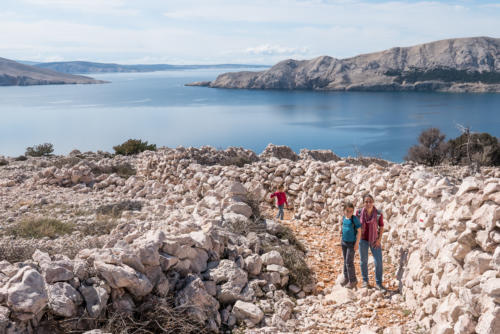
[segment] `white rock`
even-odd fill
[[[47,283],[52,283],[62,281],[67,281],[71,280],[74,276],[73,271],[73,265],[71,261],[62,260],[60,261],[45,262],[40,265],[42,270],[43,275]]]
[[[493,278],[488,280],[483,284],[482,285],[482,291],[495,300],[495,302],[500,304],[500,278]]]
[[[475,190],[478,190],[482,185],[473,177],[468,177],[463,180],[463,181],[459,188],[458,192],[456,194],[457,198],[461,196],[467,192]]]
[[[497,334],[500,327],[500,306],[497,306],[495,309],[487,311],[480,316],[475,330],[477,334]]]
[[[271,251],[262,255],[261,257],[264,265],[269,265],[274,264],[282,266],[284,265],[284,262],[282,257],[278,251],[274,250]]]
[[[8,281],[6,285],[7,297],[7,305],[14,311],[24,313],[29,313],[34,315],[40,312],[47,304],[48,298],[44,281],[42,275],[35,270],[29,267],[26,267],[22,269]]]
[[[91,318],[97,318],[105,308],[109,297],[109,293],[105,288],[100,286],[95,286],[97,287],[91,286],[81,285],[79,290],[84,298],[85,302],[86,309],[88,313]]]
[[[109,285],[113,288],[127,288],[134,296],[144,296],[152,292],[153,286],[147,277],[143,274],[126,265],[119,266],[108,264],[98,261],[94,262],[94,266],[99,275],[104,278]]]
[[[243,321],[250,327],[257,325],[263,319],[264,315],[261,309],[257,306],[251,303],[238,301],[234,305],[232,311],[238,321]]]
[[[249,274],[255,276],[259,275],[261,271],[262,267],[262,261],[261,257],[257,254],[253,254],[245,258],[244,263],[245,261],[245,267]]]
[[[72,317],[77,315],[77,306],[82,304],[83,299],[79,292],[66,282],[59,282],[54,284],[47,287],[49,303],[49,307],[56,315],[66,317]]]
[[[476,323],[475,322],[471,316],[467,314],[462,314],[458,319],[454,326],[454,333],[457,334],[471,334],[475,332]]]
[[[334,286],[331,292],[325,296],[324,301],[327,305],[332,304],[341,305],[355,301],[357,298],[355,293],[351,290],[343,287],[335,286]]]
[[[187,309],[188,314],[200,323],[208,323],[211,330],[218,328],[222,322],[218,311],[219,307],[219,302],[206,291],[204,283],[197,277],[193,276],[188,279],[188,283],[182,290],[177,293],[176,300],[176,305]]]
[[[289,270],[286,267],[275,264],[271,264],[266,266],[266,271],[271,272],[277,272],[281,275],[284,276],[289,274]]]

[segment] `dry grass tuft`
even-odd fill
[[[11,235],[16,237],[40,239],[46,237],[53,239],[59,236],[72,233],[74,230],[74,224],[70,223],[64,223],[56,219],[44,218],[37,218],[33,219],[27,219],[19,221],[6,229],[6,234]]]

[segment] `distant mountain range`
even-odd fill
[[[326,56],[301,61],[290,59],[278,63],[267,70],[257,72],[247,71],[221,74],[212,82],[197,82],[186,85],[220,88],[265,89],[348,91],[433,91],[456,92],[500,92],[500,38],[474,37],[470,38],[449,39],[408,47],[396,47],[385,51],[361,55],[345,59],[338,59]]]
[[[28,61],[15,61],[3,58],[0,58],[0,86],[19,86],[36,85],[59,84],[86,84],[105,83],[105,81],[97,80],[89,77],[73,74],[103,73],[126,72],[148,72],[170,70],[205,69],[252,68],[264,68],[270,66],[262,65],[228,64],[204,65],[171,65],[167,64],[145,65],[125,65],[106,63],[102,63],[79,61],[39,63]]]
[[[70,61],[66,62],[58,62],[40,63],[33,65],[40,68],[49,69],[63,73],[76,74],[104,73],[125,72],[149,72],[171,70],[204,69],[218,69],[222,68],[226,69],[231,68],[266,68],[270,66],[264,65],[229,64],[203,65],[181,65],[159,64],[155,64],[149,65],[145,64],[131,65],[125,65],[110,63],[101,63],[81,61]]]
[[[89,84],[104,83],[105,81],[96,80],[90,77],[60,73],[49,69],[45,69],[20,63],[15,61],[3,58],[0,58],[0,86],[20,86],[37,85],[60,84]]]

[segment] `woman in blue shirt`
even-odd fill
[[[361,224],[358,218],[354,214],[354,206],[350,201],[344,204],[344,215],[341,224],[341,241],[344,264],[343,270],[344,278],[341,285],[350,288],[356,288],[357,282],[354,265],[355,249],[358,247],[361,234],[360,231]]]

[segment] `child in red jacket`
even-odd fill
[[[277,202],[278,208],[279,210],[277,215],[276,218],[279,219],[283,220],[284,216],[284,207],[285,203],[288,210],[289,207],[286,195],[284,191],[284,187],[279,185],[278,190],[278,191],[272,194],[270,198],[277,197]]]

